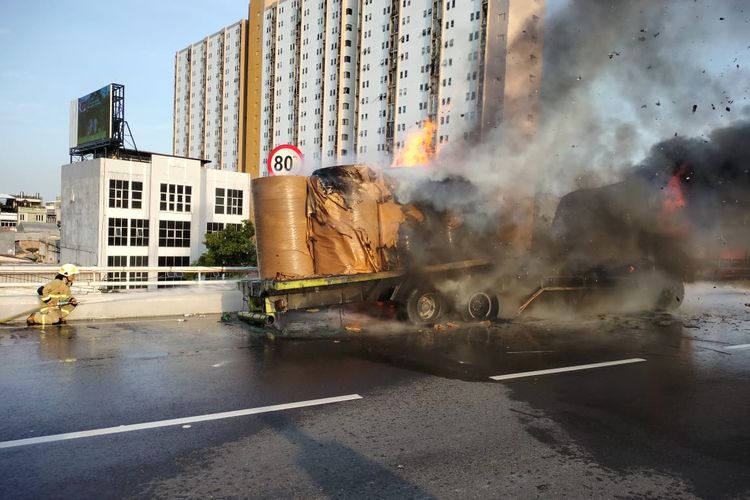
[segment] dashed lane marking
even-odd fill
[[[738,345],[734,345],[726,346],[725,349],[730,350],[735,350],[750,349],[750,344],[742,344]]]
[[[22,439],[0,442],[0,449],[32,445],[36,444],[98,436],[171,426],[185,426],[193,423],[266,413],[291,409],[301,408],[362,399],[357,393],[348,395],[261,407],[218,413],[136,424],[124,425],[106,428]]]
[[[550,374],[598,368],[634,363],[647,361],[641,357],[621,360],[574,366],[524,372],[493,376],[489,377],[490,379],[497,380],[504,380]]]

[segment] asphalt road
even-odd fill
[[[124,322],[89,322],[44,330],[10,327],[0,329],[0,498],[239,497],[351,498],[376,497],[421,498],[746,498],[750,495],[750,291],[746,288],[703,284],[689,287],[685,306],[675,314],[532,319],[522,322],[420,330],[343,313],[346,335],[315,340],[274,338],[244,324],[212,317]],[[498,380],[489,377],[612,362],[617,364]],[[312,332],[332,319],[319,314],[300,321]],[[347,395],[342,401],[296,408],[296,403]],[[241,415],[224,413],[248,409]]]

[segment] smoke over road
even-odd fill
[[[533,138],[512,133],[513,120],[506,120],[477,144],[455,143],[444,149],[426,174],[430,181],[401,183],[399,194],[402,201],[431,202],[435,209],[455,212],[475,232],[477,245],[492,245],[483,231],[524,225],[528,221],[524,199],[536,199],[535,243],[546,257],[594,264],[620,260],[626,255],[664,250],[660,260],[672,263],[673,272],[689,278],[692,257],[710,255],[724,247],[735,245],[746,249],[750,208],[750,45],[750,6],[742,0],[715,0],[692,2],[570,0],[548,3],[544,21],[544,45],[539,127]],[[450,189],[450,176],[462,176],[472,184]],[[587,190],[565,196],[556,217],[557,199],[581,188],[607,187],[600,190]]]

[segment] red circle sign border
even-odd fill
[[[279,151],[285,149],[290,149],[299,156],[300,160],[304,160],[304,156],[300,150],[295,145],[289,144],[284,144],[276,147],[272,150],[268,157],[267,162],[267,171],[270,177],[277,175],[273,173],[272,165],[271,161],[275,154]]]

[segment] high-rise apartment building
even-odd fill
[[[246,163],[244,159],[246,75],[247,21],[241,20],[178,52],[175,57],[173,149],[174,155],[209,160],[209,167],[222,170],[243,171]]]
[[[231,168],[257,175],[263,171],[269,154],[278,145],[292,143],[300,148],[310,168],[353,162],[384,165],[399,161],[399,155],[412,134],[428,132],[437,151],[461,141],[476,141],[499,125],[532,134],[537,122],[537,101],[541,80],[542,24],[545,0],[251,0],[249,6],[249,18],[176,54],[175,111],[175,154],[209,159],[216,168]],[[246,26],[248,34],[238,42],[239,63],[227,64],[227,55],[223,55],[224,69],[211,68],[211,55],[227,45],[226,32]],[[229,163],[223,161],[225,137],[217,138],[217,120],[237,127],[239,141]],[[240,111],[227,113],[225,100],[234,96],[224,89],[215,97],[222,70],[221,86],[227,79],[239,82],[239,98],[232,101]],[[219,116],[210,113],[217,106],[225,112]],[[240,89],[248,81],[246,94]]]
[[[522,120],[518,127],[536,122],[536,103],[541,75],[541,26],[545,0],[266,0],[263,14],[262,63],[261,165],[275,145],[290,143],[297,145],[315,167],[347,162],[390,164],[415,131],[421,131],[428,122],[437,151],[455,141],[473,141],[503,120]],[[523,115],[510,117],[502,109],[507,91],[513,90],[514,113],[523,108]]]

